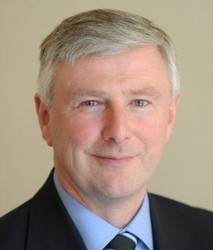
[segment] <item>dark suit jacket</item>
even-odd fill
[[[70,218],[58,195],[53,182],[52,172],[48,179],[44,185],[32,199],[11,212],[0,219],[0,249],[4,250],[86,250],[84,243],[76,227]],[[198,209],[193,208],[159,196],[149,194],[151,215],[153,230],[154,242],[155,250],[213,250],[213,213]]]

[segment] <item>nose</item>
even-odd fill
[[[119,144],[126,140],[128,140],[131,136],[130,131],[131,133],[130,124],[130,118],[128,112],[125,110],[117,108],[110,108],[106,113],[104,119],[104,124],[102,134],[103,139],[106,141],[113,141]]]

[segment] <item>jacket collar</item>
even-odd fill
[[[58,195],[53,182],[53,171],[52,171],[45,184],[31,200],[29,222],[28,239],[26,244],[27,246],[26,250],[37,250],[41,249],[62,250],[74,249],[83,250],[87,250],[80,235],[77,229],[67,213]]]
[[[173,207],[176,205],[170,201],[164,198],[151,194],[149,194],[150,205],[150,209],[152,224],[153,233],[154,249],[157,250],[180,250],[189,249],[188,246],[189,240],[186,232],[184,227],[183,227],[181,218],[175,213]]]

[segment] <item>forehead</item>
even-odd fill
[[[123,86],[126,84],[141,84],[146,85],[152,83],[152,85],[156,85],[159,83],[168,83],[169,79],[166,65],[158,49],[154,46],[144,46],[135,48],[123,53],[112,55],[95,55],[95,54],[79,59],[73,64],[63,61],[59,62],[55,74],[54,81],[54,85],[57,84],[69,86],[70,88],[79,87],[85,87],[85,85],[89,85],[90,87],[101,86],[101,88],[108,87]]]

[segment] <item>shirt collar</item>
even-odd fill
[[[136,236],[151,250],[153,246],[152,232],[149,206],[149,202],[147,192],[142,205],[138,212],[131,222],[122,230],[115,227],[82,205],[77,201],[70,196],[61,186],[55,172],[54,174],[54,182],[58,193],[64,205],[82,237],[86,246],[88,249],[99,250],[104,248],[117,234],[121,232],[126,231],[130,232]]]
[[[136,215],[133,219],[122,231],[126,231],[130,232],[139,238],[149,249],[153,249],[153,244],[152,229],[150,213],[149,205],[149,201],[147,193],[146,192],[144,198],[142,206],[141,207]]]

